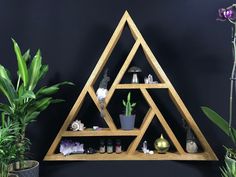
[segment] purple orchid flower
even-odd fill
[[[222,8],[218,10],[219,15],[220,16],[216,19],[221,21],[230,20],[235,21],[236,19],[236,7],[233,5],[229,7],[225,9],[226,8]]]

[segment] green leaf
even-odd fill
[[[131,92],[129,92],[127,98],[128,103],[129,102],[131,97]]]
[[[34,113],[27,114],[25,117],[25,123],[27,124],[33,121],[37,118],[40,113],[41,112],[32,112]]]
[[[0,92],[4,93],[2,94],[6,96],[10,104],[13,105],[14,99],[16,99],[17,94],[16,93],[15,89],[12,84],[13,83],[11,83],[7,80],[1,77],[0,78]]]
[[[1,77],[9,81],[10,83],[11,81],[8,74],[7,70],[1,65],[0,66],[0,77]]]
[[[22,57],[23,57],[27,64],[28,61],[31,57],[30,53],[30,49],[28,49],[24,54]]]
[[[134,103],[131,105],[132,107],[136,106],[136,103]]]
[[[43,78],[46,74],[48,71],[48,65],[42,65],[41,70],[40,68],[39,80]]]
[[[229,126],[228,122],[224,120],[221,116],[214,111],[208,107],[201,107],[202,110],[207,117],[223,131],[223,132],[229,136],[230,135],[229,132]]]
[[[25,91],[24,85],[22,83],[18,90],[18,95],[19,97],[23,95]]]
[[[50,102],[53,104],[58,103],[65,102],[65,100],[61,99],[54,99]]]
[[[5,104],[1,103],[0,104],[0,111],[10,114],[12,113],[12,112],[9,106]]]
[[[31,63],[29,71],[29,84],[28,88],[29,90],[33,90],[37,84],[38,81],[40,76],[40,70],[42,65],[41,60],[42,59],[41,55],[40,50],[38,50]]]
[[[44,87],[39,90],[36,94],[37,96],[44,95],[51,95],[57,92],[58,91],[60,86],[65,85],[75,85],[71,82],[70,82],[64,81],[66,82],[59,83],[49,87]]]
[[[59,87],[53,86],[49,87],[44,87],[39,90],[36,94],[37,96],[44,95],[51,95],[55,93],[59,90]]]
[[[50,97],[45,97],[47,98],[43,98],[37,101],[36,101],[32,104],[30,110],[29,108],[29,112],[40,112],[44,110],[50,105],[52,98]]]
[[[126,103],[123,99],[122,102],[125,107],[126,105]]]
[[[33,91],[27,90],[28,91],[24,91],[23,94],[16,99],[14,100],[20,102],[26,99],[35,99],[36,97]]]
[[[14,39],[12,39],[14,45],[14,49],[17,59],[19,72],[24,84],[24,87],[26,87],[28,83],[28,72],[26,62],[23,57],[21,53],[21,51],[18,45]]]

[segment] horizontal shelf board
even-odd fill
[[[107,160],[194,160],[198,161],[207,160],[215,160],[217,159],[212,159],[210,155],[209,154],[204,152],[202,153],[197,153],[193,154],[187,153],[184,154],[174,153],[169,152],[165,154],[159,154],[155,152],[153,155],[147,154],[141,153],[143,152],[137,152],[137,151],[133,154],[127,154],[127,152],[123,152],[119,154],[114,153],[110,154],[105,153],[103,154],[98,153],[92,154],[74,154],[66,156],[65,156],[61,154],[48,155],[43,159],[46,161],[52,161],[56,160],[67,161],[73,161],[77,160],[82,161]]]
[[[159,84],[118,84],[116,85],[116,89],[138,89],[142,88],[151,89],[164,89],[168,88],[166,84],[162,83],[157,83]]]
[[[66,131],[61,135],[64,137],[71,137],[92,136],[137,136],[140,132],[140,130],[139,129],[129,130],[123,130],[119,129],[115,130],[111,130],[108,128],[104,128],[100,130],[94,130],[91,128],[86,128],[85,130],[81,131]]]

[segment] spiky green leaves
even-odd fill
[[[8,100],[11,105],[13,105],[13,101],[16,97],[16,92],[14,87],[11,81],[7,70],[1,65],[0,66],[0,92],[7,97]]]
[[[52,95],[59,91],[61,85],[74,85],[70,82],[64,82],[60,83],[47,87],[45,86],[38,90],[36,90],[39,81],[45,76],[48,71],[48,66],[42,64],[42,57],[39,49],[31,61],[30,50],[28,50],[22,55],[21,51],[18,45],[14,39],[12,39],[17,60],[18,68],[17,75],[18,73],[18,80],[15,88],[12,83],[9,72],[0,64],[0,91],[8,100],[10,104],[6,104],[0,103],[0,110],[2,121],[1,125],[5,128],[6,120],[8,118],[18,125],[20,129],[15,132],[20,136],[15,137],[15,141],[12,146],[16,144],[17,148],[17,154],[13,157],[17,160],[23,160],[25,153],[29,147],[29,140],[25,136],[25,131],[28,124],[36,120],[40,113],[46,109],[52,104],[61,102],[64,100],[57,99],[53,99]],[[0,158],[2,162],[1,154],[3,154],[1,146],[1,132],[2,130],[0,126]],[[10,154],[14,154],[13,152]]]
[[[14,39],[12,39],[14,46],[14,50],[16,55],[18,66],[20,77],[22,78],[24,86],[26,87],[28,83],[29,78],[28,75],[28,71],[26,63],[26,61],[22,55],[21,51],[18,45]]]
[[[35,87],[40,78],[40,74],[42,65],[42,59],[40,50],[38,50],[31,63],[29,70],[29,78],[28,89],[30,90],[34,90]]]
[[[122,102],[125,107],[125,114],[126,116],[130,116],[133,110],[133,107],[135,107],[136,103],[132,103],[132,105],[130,101],[131,99],[131,93],[129,92],[127,96],[127,100],[126,103],[123,99]]]

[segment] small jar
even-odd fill
[[[101,140],[100,142],[99,151],[101,154],[105,153],[105,145],[104,140]]]
[[[118,140],[116,140],[115,152],[118,154],[122,152],[122,149],[121,142],[118,138]]]
[[[113,153],[113,147],[112,140],[109,139],[107,142],[107,153],[109,154]]]

